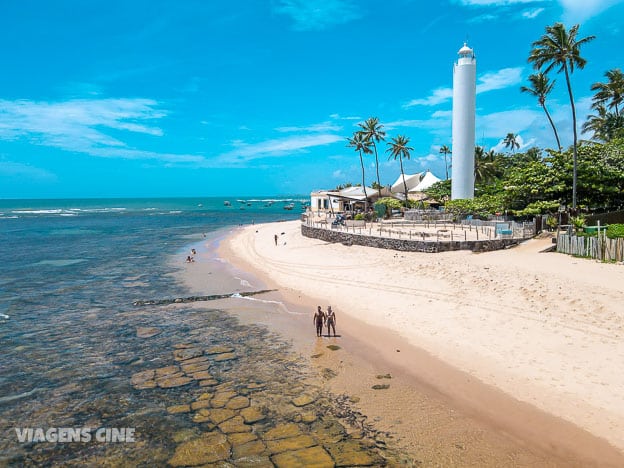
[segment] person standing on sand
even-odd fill
[[[316,325],[316,329],[317,337],[321,337],[322,335],[322,331],[325,319],[325,313],[322,311],[321,306],[318,306],[317,311],[314,315],[313,321]]]
[[[336,316],[334,312],[331,307],[332,306],[328,306],[326,317],[326,322],[328,330],[328,336],[330,336],[330,326],[333,330],[333,334],[335,338],[336,336],[336,332],[335,328],[336,320]]]
[[[277,246],[278,244],[278,236],[276,233],[274,236],[275,245]]]

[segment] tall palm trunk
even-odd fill
[[[408,191],[406,181],[405,179],[403,166],[402,161],[402,155],[399,159],[400,161],[400,165],[401,173],[403,181],[405,193],[405,206],[407,209],[408,205]]]
[[[372,140],[375,156],[376,170],[378,189],[378,199],[381,198],[381,188],[379,170],[378,155],[376,145],[374,140]]]
[[[364,203],[365,207],[365,214],[368,210],[368,204],[366,188],[365,183],[365,172],[362,154],[362,152],[360,149],[359,154],[359,155],[361,163],[362,173],[362,186],[365,197]]]
[[[556,139],[557,145],[557,146],[560,153],[562,149],[560,142],[559,136],[553,121],[545,105],[545,103],[541,103],[542,107],[546,115],[553,130]]]
[[[447,154],[448,153],[444,152],[445,164],[445,171],[446,179],[447,181],[449,177],[448,174],[448,167],[447,158]]]
[[[564,64],[564,69],[566,80],[571,106],[572,111],[573,129],[573,182],[572,205],[572,210],[576,212],[577,202],[577,136],[576,113],[572,90],[570,80],[567,63],[566,61]]]

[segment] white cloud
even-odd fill
[[[281,132],[313,132],[311,133],[320,132],[325,132],[340,131],[343,127],[333,124],[329,122],[322,122],[324,123],[315,124],[308,126],[304,127],[290,126],[279,127],[274,130]]]
[[[485,73],[478,78],[476,89],[477,94],[489,91],[506,88],[520,83],[522,78],[522,67],[506,68],[493,72],[489,72]],[[403,105],[403,109],[419,105],[426,106],[434,106],[450,100],[453,96],[453,92],[452,88],[437,88],[426,98],[414,99]]]
[[[624,0],[555,0],[563,8],[563,17],[564,23],[568,24],[581,23],[588,19],[596,16],[613,6],[624,2]],[[461,5],[471,7],[501,7],[526,4],[547,4],[552,3],[552,0],[457,0]],[[522,13],[523,17],[531,19],[536,17],[544,11],[544,8],[536,8]],[[474,19],[477,20],[488,14],[484,14]]]
[[[403,105],[404,108],[407,108],[419,105],[428,106],[433,106],[445,102],[451,98],[452,98],[453,92],[452,88],[437,88],[426,98],[414,99]]]
[[[290,16],[294,23],[293,29],[297,31],[319,31],[335,25],[342,24],[355,20],[361,17],[361,9],[347,0],[317,0],[313,1],[305,0],[278,0],[273,12]]]
[[[362,120],[362,118],[358,116],[341,116],[340,114],[336,113],[328,115],[330,118],[336,120]]]
[[[541,0],[459,0],[462,5],[467,6],[503,6],[516,4],[533,3]]]
[[[545,9],[543,8],[536,8],[522,12],[522,17],[529,19],[533,19],[540,15]]]
[[[543,113],[536,110],[520,109],[504,111],[483,115],[477,115],[476,120],[477,127],[476,134],[480,137],[500,139],[509,133],[519,133],[529,128],[537,120],[543,118]]]
[[[287,156],[296,153],[306,152],[307,149],[317,146],[322,146],[344,140],[346,146],[346,139],[341,136],[333,134],[322,133],[318,134],[306,135],[294,135],[289,137],[273,139],[251,144],[238,141],[233,144],[234,149],[218,156],[208,165],[221,167],[228,166],[239,166],[256,159],[275,156]]]
[[[477,23],[492,22],[498,20],[498,16],[491,13],[486,13],[479,15],[469,19],[468,22],[471,23]]]
[[[335,179],[345,179],[346,175],[344,171],[340,169],[333,171],[332,176]]]
[[[581,23],[586,20],[599,14],[611,7],[617,4],[623,3],[624,0],[558,0],[564,10],[563,18],[565,23]]]
[[[522,67],[517,67],[515,68],[505,68],[495,72],[488,72],[479,77],[476,89],[477,94],[494,90],[502,89],[519,84],[522,79]]]
[[[157,108],[157,102],[149,99],[111,99],[78,99],[61,102],[37,102],[25,100],[9,101],[0,99],[0,139],[11,140],[25,139],[36,145],[48,146],[99,157],[107,157],[131,159],[157,159],[169,162],[196,162],[204,159],[198,156],[161,153],[130,148],[125,142],[108,134],[105,130],[118,130],[155,136],[163,136],[163,130],[148,123],[166,116],[166,112]]]

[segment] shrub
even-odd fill
[[[623,238],[624,236],[624,224],[612,224],[607,227],[607,231],[606,233],[608,238]]]
[[[580,215],[579,216],[570,218],[571,223],[574,227],[575,231],[578,232],[584,227],[586,223],[586,219],[584,216]]]
[[[357,214],[356,214],[354,218],[356,220],[364,220],[364,215],[361,213]]]
[[[546,224],[549,228],[549,229],[553,230],[557,227],[558,223],[558,221],[556,217],[554,216],[548,216],[546,220]]]

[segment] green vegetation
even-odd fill
[[[607,227],[607,234],[606,232],[607,237],[612,238],[610,239],[619,238],[624,238],[624,224],[612,224]]]

